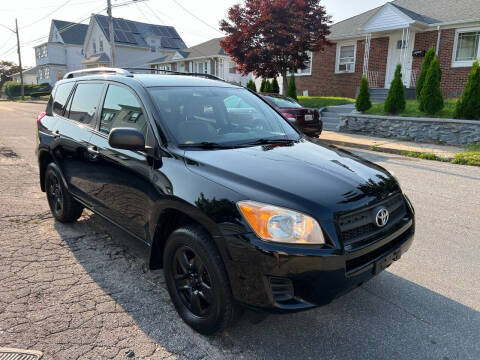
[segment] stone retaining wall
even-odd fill
[[[471,144],[480,142],[480,121],[470,120],[443,119],[435,118],[419,118],[357,114],[354,113],[350,114],[344,114],[340,116],[340,123],[337,127],[338,132],[364,134],[381,137],[390,138],[400,138],[404,140],[410,140],[418,142],[440,142],[453,145],[458,145]]]

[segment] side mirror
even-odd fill
[[[138,150],[145,151],[145,140],[144,136],[141,132],[136,129],[130,128],[115,128],[110,131],[108,141],[110,146],[114,148],[120,149],[131,150]]]

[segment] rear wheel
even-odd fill
[[[240,314],[238,306],[234,302],[224,264],[218,251],[210,237],[200,228],[193,226],[180,228],[172,233],[167,242],[164,253],[164,272],[169,293],[178,312],[184,321],[190,326],[202,334],[211,334],[224,329],[233,323]]]
[[[83,206],[75,200],[64,186],[61,180],[60,174],[59,174],[57,169],[51,163],[47,167],[45,175],[45,189],[50,209],[53,215],[58,221],[67,223],[76,221],[81,215],[83,210]]]

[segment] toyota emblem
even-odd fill
[[[389,219],[389,213],[387,209],[386,208],[382,208],[380,209],[379,209],[376,215],[376,223],[378,227],[384,227],[387,223]]]

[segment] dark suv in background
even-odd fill
[[[326,304],[373,277],[400,257],[411,245],[414,232],[414,209],[395,179],[384,169],[344,151],[324,145],[317,139],[306,138],[261,97],[245,89],[222,81],[189,75],[136,74],[123,69],[93,69],[66,74],[64,80],[57,82],[45,112],[38,117],[38,155],[41,189],[45,191],[53,216],[60,222],[74,222],[86,207],[128,232],[144,245],[147,262],[152,269],[163,268],[168,289],[176,309],[185,322],[198,331],[207,334],[223,329],[237,318],[242,308],[275,312],[299,311]]]

